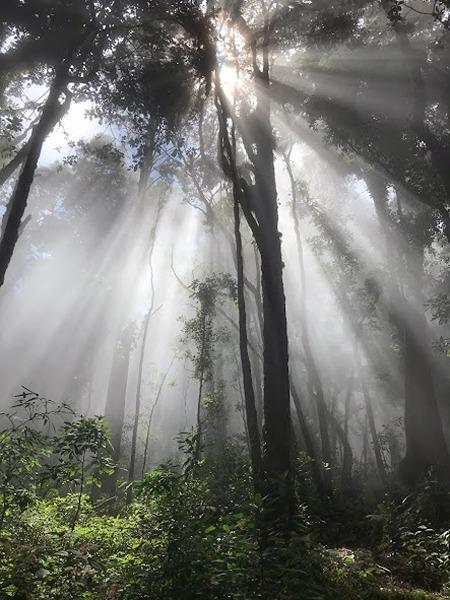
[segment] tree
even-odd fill
[[[60,117],[67,109],[67,105],[60,104],[59,99],[62,93],[66,94],[66,102],[70,102],[70,96],[66,88],[70,64],[66,61],[56,73],[40,118],[31,135],[27,156],[24,162],[2,224],[2,238],[0,242],[0,288],[4,283],[6,272],[19,236],[19,230],[21,221],[26,208],[29,193],[44,141],[47,136]]]
[[[25,64],[43,63],[51,72],[51,82],[47,98],[38,121],[32,131],[30,139],[26,146],[26,153],[20,173],[5,214],[2,226],[2,238],[0,244],[0,287],[4,284],[5,275],[19,235],[20,224],[27,205],[28,198],[43,145],[48,135],[67,110],[73,94],[68,88],[69,83],[88,84],[101,62],[109,31],[108,27],[120,11],[119,2],[115,2],[109,16],[108,26],[97,19],[96,7],[94,3],[74,0],[72,6],[57,5],[56,9],[48,13],[47,2],[35,2],[32,9],[15,0],[8,0],[4,18],[2,22],[13,30],[18,46],[12,45],[13,49],[8,54],[0,56],[0,64],[5,72],[20,61],[21,53]],[[19,34],[23,29],[26,35],[22,38]],[[61,105],[60,98],[64,94],[65,100]]]
[[[222,328],[215,326],[214,320],[218,303],[227,296],[233,298],[235,294],[235,285],[231,277],[227,274],[213,274],[202,280],[195,280],[190,284],[191,296],[197,303],[196,315],[192,318],[185,320],[183,330],[183,342],[193,345],[193,350],[189,349],[185,353],[192,362],[194,367],[194,378],[198,380],[198,391],[196,409],[196,427],[194,453],[193,458],[197,462],[201,459],[203,427],[202,420],[202,403],[205,392],[205,384],[211,381],[213,375],[216,343],[227,338],[227,332]]]
[[[128,380],[130,356],[133,347],[135,334],[135,323],[130,323],[126,329],[121,332],[114,350],[113,361],[109,381],[104,416],[105,420],[109,425],[111,432],[112,458],[117,467],[113,473],[103,479],[102,484],[102,492],[112,495],[116,492],[116,488],[122,454],[122,439],[124,426],[126,393]]]

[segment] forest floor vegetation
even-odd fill
[[[102,418],[76,417],[64,406],[56,407],[36,395],[23,395],[0,436],[0,598],[20,600],[180,600],[259,600],[348,600],[408,600],[443,599],[450,595],[450,532],[447,528],[450,502],[449,491],[430,480],[408,494],[403,490],[377,491],[361,488],[349,495],[336,490],[333,498],[320,499],[308,479],[307,461],[300,456],[295,474],[297,509],[293,530],[288,537],[272,529],[263,539],[260,526],[264,500],[253,491],[249,465],[240,439],[224,440],[221,449],[204,449],[201,460],[194,458],[192,436],[181,436],[180,452],[173,460],[149,470],[141,480],[132,483],[133,499],[127,503],[127,483],[119,481],[115,493],[105,493],[101,486],[114,469],[109,459],[108,427]],[[60,427],[54,421],[63,417]]]

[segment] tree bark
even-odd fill
[[[439,477],[445,479],[450,477],[450,461],[440,416],[433,378],[433,371],[429,352],[426,347],[428,339],[426,318],[423,312],[414,307],[413,302],[404,295],[403,288],[398,279],[400,272],[398,261],[394,259],[394,275],[391,282],[393,292],[389,307],[392,318],[400,334],[404,364],[405,430],[406,444],[406,454],[399,466],[400,478],[410,486],[423,478],[428,468],[432,466],[437,468]],[[385,252],[387,261],[399,255],[397,243],[390,229],[389,218],[386,209],[386,186],[373,174],[367,181],[374,203],[382,232],[385,238]],[[423,278],[423,248],[417,256],[405,256],[405,262],[411,278],[416,286]],[[423,299],[420,294],[416,304],[423,304]]]
[[[325,493],[324,485],[322,477],[322,471],[320,467],[320,462],[314,442],[313,436],[312,436],[303,410],[301,398],[294,383],[291,378],[290,385],[291,394],[297,415],[306,451],[311,460],[311,475],[317,490],[321,494]]]
[[[115,348],[112,367],[109,382],[104,417],[110,428],[111,434],[111,442],[113,449],[112,458],[115,464],[119,466],[121,455],[121,443],[123,432],[127,383],[128,383],[129,365],[132,341],[132,332],[129,325],[119,336]],[[116,488],[119,471],[119,467],[116,467],[113,474],[103,477],[101,491],[109,496],[114,496],[116,492]]]
[[[33,130],[30,140],[30,146],[15,187],[2,223],[2,238],[0,242],[0,287],[3,285],[7,269],[11,259],[19,236],[20,224],[27,205],[28,197],[44,141],[60,117],[62,110],[67,110],[64,105],[71,100],[66,89],[68,70],[68,63],[64,63],[57,71],[53,81],[39,121]],[[66,91],[66,101],[61,105],[59,101],[60,95]]]
[[[199,383],[197,401],[196,421],[197,425],[196,436],[196,440],[194,448],[194,458],[197,463],[200,459],[202,447],[202,422],[201,413],[203,393],[203,389],[205,381],[205,372],[204,363],[205,359],[206,335],[208,324],[206,311],[202,307],[202,327],[200,355],[199,363],[200,363]]]
[[[259,69],[254,55],[253,70],[257,102],[256,111],[238,119],[246,125],[239,130],[249,159],[253,164],[255,183],[250,185],[241,177],[239,183],[242,193],[240,197],[241,207],[257,244],[261,260],[261,278],[263,305],[263,371],[264,393],[263,465],[265,508],[265,518],[269,527],[276,526],[286,530],[291,526],[293,496],[290,457],[291,451],[291,429],[287,321],[283,277],[283,266],[280,234],[278,230],[278,211],[273,152],[274,142],[271,124],[269,65],[269,44],[265,42],[263,49],[263,69]],[[222,143],[225,147],[230,161],[233,155],[228,132],[228,121],[232,112],[228,107],[228,102],[220,86],[220,72],[216,67],[216,102]],[[256,53],[256,47],[252,43],[252,50]]]
[[[345,399],[344,410],[344,426],[341,436],[339,428],[337,432],[341,438],[343,446],[342,472],[341,481],[343,490],[347,490],[352,488],[353,453],[349,439],[349,430],[350,406],[353,389],[354,379],[354,375],[352,373]]]
[[[291,208],[294,224],[294,229],[297,247],[297,253],[300,272],[300,296],[301,337],[308,370],[308,391],[316,403],[322,446],[322,459],[324,464],[323,477],[323,488],[328,495],[332,494],[332,479],[331,475],[332,455],[328,424],[328,412],[324,396],[323,388],[316,361],[312,351],[307,314],[307,296],[306,279],[304,263],[303,247],[300,230],[300,226],[297,209],[297,194],[295,181],[288,155],[283,155],[291,185]]]
[[[10,160],[7,164],[4,165],[0,171],[0,186],[4,185],[4,184],[13,174],[16,170],[22,164],[26,157],[30,146],[30,140],[23,144],[22,146]]]
[[[352,476],[353,464],[353,452],[348,437],[348,433],[345,428],[345,416],[344,419],[344,427],[340,424],[338,417],[330,412],[329,415],[330,424],[335,431],[339,439],[343,449],[343,452],[341,480],[342,490],[345,492],[352,490],[353,486]]]
[[[260,130],[255,141],[257,152],[255,159],[255,186],[253,199],[247,198],[254,207],[259,227],[259,234],[256,240],[261,255],[261,278],[264,322],[263,329],[264,365],[263,369],[264,387],[264,443],[263,466],[266,480],[269,509],[286,525],[290,519],[292,494],[291,467],[290,463],[291,429],[287,326],[286,307],[283,278],[283,265],[280,234],[278,230],[278,211],[273,152],[274,142],[271,128],[268,66],[265,63],[263,73],[256,79],[257,97],[257,113],[260,119]]]
[[[427,349],[423,347],[427,339],[426,330],[427,326],[425,316],[410,306],[402,308],[409,311],[406,317],[408,321],[403,328],[404,336],[405,402],[405,420],[406,454],[399,466],[400,475],[405,483],[412,484],[421,480],[426,474],[427,470],[431,467],[437,468],[437,476],[441,479],[450,479],[450,464],[447,446],[445,440],[435,392],[430,359]]]
[[[372,444],[374,452],[378,473],[381,481],[384,486],[387,486],[388,481],[381,448],[376,428],[376,427],[371,398],[368,391],[366,382],[363,375],[362,382],[362,387],[368,423],[370,433],[372,440]]]
[[[240,217],[239,190],[237,186],[237,181],[233,181],[234,226],[236,246],[237,266],[237,292],[239,319],[239,342],[245,403],[246,420],[249,438],[251,460],[253,476],[254,487],[257,492],[261,494],[262,465],[261,447],[254,389],[253,385],[251,363],[248,348],[247,319],[244,286],[244,263],[241,234],[240,229]]]

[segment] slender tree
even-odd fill
[[[332,457],[328,421],[328,413],[322,384],[316,360],[312,350],[310,337],[309,322],[307,311],[307,285],[304,261],[304,255],[300,229],[297,186],[290,161],[290,154],[284,151],[283,156],[291,187],[291,212],[293,219],[295,236],[297,248],[297,255],[300,274],[300,294],[301,336],[307,367],[308,389],[310,396],[316,402],[322,446],[322,459],[324,464],[323,477],[323,484],[324,490],[329,496],[332,492],[332,482],[331,473]]]
[[[66,60],[57,70],[50,88],[40,119],[32,133],[26,158],[24,162],[2,223],[2,237],[0,243],[0,287],[3,285],[7,269],[14,251],[19,235],[20,224],[26,208],[30,190],[42,148],[45,139],[59,119],[67,110],[70,99],[70,94],[67,89],[70,61]],[[59,99],[63,93],[66,97],[65,103],[61,104]]]

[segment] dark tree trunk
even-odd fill
[[[362,387],[367,417],[368,425],[372,442],[375,458],[377,468],[380,479],[384,486],[386,486],[388,482],[381,447],[376,428],[376,427],[371,398],[367,389],[367,385],[363,378],[362,383]]]
[[[428,339],[426,317],[410,304],[406,309],[404,319],[405,402],[406,455],[400,466],[400,474],[408,484],[419,480],[425,475],[428,468],[432,466],[436,467],[440,478],[450,480],[450,460],[439,413],[432,372],[430,357],[424,345]],[[450,197],[450,146],[437,138],[426,123],[426,88],[421,69],[426,62],[426,55],[422,52],[418,53],[412,49],[407,33],[402,28],[399,32],[399,40],[410,66],[412,87],[412,94],[414,99],[412,121],[413,128],[420,140],[424,141],[428,148],[433,166],[438,174],[445,189],[448,201]],[[446,237],[450,240],[450,221],[447,206],[441,212]],[[423,274],[423,256],[420,261],[419,276]]]
[[[255,141],[257,152],[254,158],[255,176],[254,197],[247,197],[248,204],[254,208],[258,223],[259,233],[256,239],[261,257],[261,278],[264,322],[263,329],[264,365],[263,369],[264,389],[264,441],[263,466],[266,482],[270,508],[283,523],[290,519],[292,495],[291,468],[290,461],[291,429],[287,323],[283,276],[283,265],[280,234],[278,230],[278,212],[273,150],[274,142],[271,128],[268,67],[265,62],[263,73],[257,77],[256,83],[258,99],[256,111],[260,118],[258,135]]]
[[[330,434],[330,442],[331,452],[333,464],[337,465],[339,461],[338,455],[340,451],[340,446],[338,450],[338,437],[337,432],[335,427],[332,427]],[[337,405],[337,394],[332,392],[331,396],[331,400],[329,410],[331,424],[336,415]]]
[[[60,117],[67,109],[67,104],[71,100],[66,90],[68,67],[66,62],[56,73],[53,81],[39,121],[32,132],[27,156],[24,162],[2,223],[2,238],[0,244],[0,287],[3,285],[7,269],[14,251],[15,246],[19,236],[20,224],[27,205],[28,197],[44,141]],[[59,98],[64,91],[66,95],[66,101],[60,105]]]
[[[254,384],[255,392],[255,398],[256,408],[258,423],[258,430],[260,438],[261,439],[263,423],[263,397],[262,374],[262,352],[260,357],[257,354],[253,353],[254,360],[253,361]]]
[[[262,303],[261,296],[261,274],[259,256],[258,250],[255,244],[253,245],[255,262],[256,284],[251,291],[255,299],[255,323],[258,323],[258,332],[255,331],[255,345],[261,347],[263,325]],[[263,358],[261,349],[260,355],[254,354],[254,378],[256,402],[256,406],[258,421],[258,428],[261,440],[263,425],[263,389],[262,372]]]
[[[291,185],[292,204],[291,204],[297,248],[298,260],[300,272],[300,302],[301,336],[304,351],[308,370],[308,391],[316,403],[318,416],[319,426],[322,444],[322,457],[324,465],[323,480],[323,486],[326,493],[331,495],[332,491],[332,479],[331,475],[332,455],[328,425],[328,413],[325,401],[322,383],[318,372],[317,363],[313,354],[311,346],[307,313],[306,279],[305,272],[303,251],[298,214],[296,184],[288,156],[284,155],[285,162]]]
[[[4,165],[0,171],[0,187],[8,180],[24,161],[27,155],[30,145],[31,140],[29,140],[20,148],[7,164]]]
[[[349,441],[348,434],[345,428],[345,416],[344,419],[344,426],[342,426],[336,414],[329,413],[329,417],[330,423],[337,435],[343,448],[342,457],[342,465],[341,482],[343,491],[347,492],[353,489],[352,473],[353,469],[353,452]]]
[[[363,481],[367,480],[368,469],[369,457],[369,437],[368,422],[367,413],[365,413],[364,418],[363,431],[362,429],[363,437],[362,463],[363,467]]]
[[[241,378],[238,377],[238,381],[237,381],[240,399],[240,403],[239,407],[242,418],[243,423],[245,432],[245,438],[249,456],[251,456],[251,451],[250,438],[248,430],[247,419],[245,405],[245,400],[244,393],[241,381]],[[237,369],[238,374],[242,368],[242,366],[238,358],[236,352],[234,357]]]
[[[262,462],[261,451],[261,445],[259,433],[258,420],[252,376],[252,371],[248,348],[247,321],[246,307],[244,289],[244,263],[240,225],[239,191],[236,180],[233,184],[234,208],[234,224],[236,245],[237,265],[237,287],[239,322],[239,342],[243,381],[245,404],[246,420],[248,432],[254,485],[256,491],[261,493]]]
[[[240,187],[237,173],[235,131],[233,126],[231,137],[231,144],[228,137],[228,150],[230,165],[230,171],[229,175],[232,182],[233,195],[234,229],[236,249],[235,261],[237,273],[237,293],[239,320],[239,342],[243,382],[243,388],[245,403],[245,420],[248,438],[255,490],[261,493],[262,473],[262,462],[260,432],[258,415],[252,375],[252,367],[248,349],[249,343],[247,325],[247,316],[244,285],[246,284],[242,240],[240,228],[240,206],[242,202],[242,191]],[[252,288],[259,315],[260,299],[259,278],[257,274],[257,286]],[[222,152],[226,153],[227,148],[223,147]],[[259,362],[256,368],[259,375]],[[260,382],[258,377],[257,383],[258,387]],[[255,362],[259,360],[258,355]]]
[[[399,467],[401,478],[408,484],[413,484],[424,477],[428,469],[433,466],[437,468],[437,474],[440,479],[448,479],[450,475],[450,468],[448,451],[444,435],[435,392],[430,358],[424,345],[427,341],[425,316],[409,306],[408,323],[404,328],[404,341],[405,399],[405,419],[406,455]]]
[[[262,151],[259,179],[256,192],[264,217],[260,220],[260,244],[264,325],[263,332],[264,362],[263,372],[264,388],[264,446],[263,465],[269,493],[276,501],[277,511],[282,516],[287,514],[291,493],[290,468],[290,404],[288,358],[288,345],[285,300],[282,272],[283,266],[281,251],[281,242],[278,230],[277,204],[272,153],[270,148],[270,155]]]
[[[270,505],[270,512],[286,523],[291,511],[292,486],[290,468],[291,432],[289,386],[287,328],[284,291],[282,273],[281,243],[278,228],[277,200],[273,156],[273,140],[270,124],[270,110],[265,99],[266,118],[262,118],[260,135],[258,143],[258,157],[255,161],[255,185],[249,188],[242,179],[238,181],[235,169],[234,154],[228,130],[228,113],[226,100],[219,89],[217,104],[221,133],[223,152],[228,161],[228,175],[232,180],[245,216],[257,243],[261,259],[261,278],[263,305],[263,364],[264,396],[264,440],[262,465],[265,495]],[[253,208],[257,217],[257,221],[252,212]]]
[[[310,353],[305,352],[307,359],[307,363],[310,370],[308,374],[308,390],[310,395],[315,401],[317,408],[319,426],[321,441],[323,468],[324,487],[327,494],[332,495],[332,477],[331,473],[332,461],[332,454],[329,433],[328,412],[323,393],[323,389],[320,380],[315,361]]]
[[[320,494],[324,494],[325,492],[322,476],[322,471],[320,467],[320,462],[314,442],[314,439],[309,428],[306,417],[303,410],[301,398],[294,383],[291,378],[290,387],[291,393],[294,405],[297,415],[301,432],[307,453],[311,460],[311,472],[312,478],[317,490]]]
[[[405,430],[406,442],[406,455],[399,465],[400,476],[405,483],[412,484],[420,480],[431,466],[437,467],[439,476],[444,479],[450,477],[450,462],[442,425],[434,384],[431,360],[426,346],[428,339],[426,318],[423,312],[416,309],[413,304],[403,293],[403,287],[395,276],[400,271],[398,261],[394,259],[394,276],[391,283],[394,291],[390,309],[393,320],[400,334],[404,361]],[[368,181],[370,191],[373,198],[382,232],[385,236],[386,260],[392,260],[392,256],[398,256],[399,251],[390,229],[389,219],[386,208],[386,185],[373,175]],[[407,256],[405,262],[411,278],[415,283],[420,282],[423,276],[423,253],[422,248],[418,256]],[[423,298],[419,297],[416,302],[423,304]]]
[[[32,143],[32,135],[29,140],[25,142],[11,159],[0,169],[0,187],[10,178],[26,159]],[[52,121],[49,125],[49,133],[53,128],[63,117],[68,111],[70,107],[70,100],[71,98],[70,93],[66,92],[66,99],[59,109],[54,112]],[[19,137],[22,138],[26,138],[27,131]],[[17,143],[20,140],[16,140]]]
[[[353,389],[354,377],[352,374],[349,384],[345,399],[344,410],[344,427],[341,435],[339,429],[337,432],[341,438],[343,446],[342,473],[341,481],[343,490],[347,490],[352,488],[353,452],[349,440],[349,430],[350,410],[350,406]]]
[[[201,308],[203,313],[202,317],[200,358],[199,359],[200,366],[199,377],[199,381],[197,401],[196,422],[196,440],[194,448],[194,455],[193,457],[197,463],[200,459],[202,448],[202,438],[203,434],[202,427],[202,402],[205,379],[205,369],[204,367],[206,352],[207,329],[209,329],[208,319],[205,308]]]
[[[255,183],[250,185],[241,177],[239,181],[241,207],[257,244],[261,260],[261,278],[263,305],[263,370],[264,392],[263,469],[266,506],[265,512],[267,524],[271,526],[276,523],[285,529],[290,527],[292,511],[292,483],[290,459],[291,449],[291,430],[287,322],[283,278],[283,266],[280,234],[278,230],[278,212],[273,150],[274,144],[270,117],[268,43],[264,50],[264,66],[261,72],[254,61],[254,73],[257,98],[257,124],[253,113],[243,118],[244,126],[240,132],[249,158],[253,163]],[[228,130],[228,123],[231,112],[224,94],[219,84],[216,88],[216,99],[222,144],[227,154],[228,162],[232,163],[233,155]],[[216,76],[220,81],[220,73],[216,72]]]
[[[401,454],[400,449],[399,440],[395,432],[391,431],[389,434],[388,441],[390,457],[390,468],[392,472],[397,472],[401,461]]]
[[[123,432],[125,412],[126,392],[128,380],[130,356],[133,336],[131,327],[127,327],[118,338],[114,352],[113,361],[109,382],[104,417],[110,428],[111,434],[111,442],[113,450],[112,455],[112,459],[116,465],[120,465],[121,453],[121,444]],[[116,492],[116,486],[120,468],[116,468],[112,474],[105,476],[102,482],[102,486],[101,491],[109,496],[114,496]]]

